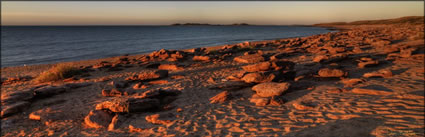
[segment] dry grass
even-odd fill
[[[69,65],[61,64],[59,64],[42,73],[37,77],[33,80],[38,83],[46,82],[55,81],[72,77],[72,76],[77,75],[81,73],[78,69]]]

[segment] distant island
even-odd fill
[[[171,24],[171,26],[247,26],[251,24],[243,23],[236,23],[227,25],[223,24],[216,24],[200,23],[174,23],[176,24]]]

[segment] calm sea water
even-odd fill
[[[1,63],[2,67],[38,64],[46,64],[65,61],[73,61],[118,56],[125,54],[135,54],[148,53],[156,50],[165,49],[184,49],[237,43],[245,41],[252,41],[267,40],[283,38],[306,36],[330,32],[330,31],[324,28],[310,27],[280,26],[47,26],[37,27],[7,26],[3,26],[1,30]]]

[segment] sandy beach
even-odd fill
[[[408,17],[400,19],[341,24],[318,24],[317,27],[330,27],[341,31],[305,37],[253,42],[183,50],[172,50],[166,49],[143,55],[122,56],[102,59],[62,63],[77,67],[82,73],[67,79],[49,82],[34,82],[35,78],[57,64],[51,64],[1,68],[2,81],[1,96],[2,103],[1,136],[169,136],[291,136],[359,137],[376,136],[380,137],[395,136],[424,136],[424,80],[424,30],[423,17]]]

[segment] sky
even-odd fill
[[[257,1],[235,1],[231,2],[219,1],[177,1],[173,2],[169,1],[154,2],[150,1],[129,1],[125,2],[109,1],[88,2],[66,1],[61,2],[55,1],[35,1],[31,2],[27,1],[23,2],[1,1],[1,21],[2,25],[167,25],[175,23],[185,23],[189,22],[217,24],[223,24],[244,23],[262,25],[308,25],[317,23],[336,22],[347,22],[361,20],[383,19],[403,17],[404,16],[424,16],[424,1],[391,2],[387,1],[375,2],[367,1],[363,2],[357,1],[344,2],[340,1],[329,2],[323,1],[314,2],[274,1],[263,2]]]

